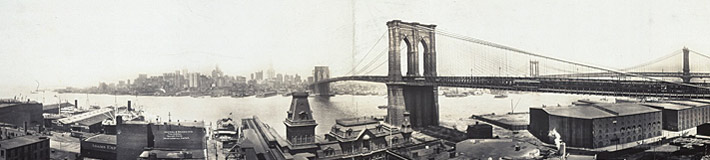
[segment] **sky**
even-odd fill
[[[710,54],[710,1],[649,1],[641,0],[619,1],[572,1],[554,0],[532,1],[522,0],[504,1],[496,0],[470,1],[448,0],[414,1],[369,0],[353,1],[343,0],[307,0],[303,1],[269,0],[250,1],[238,0],[207,0],[203,1],[185,0],[164,1],[154,0],[2,0],[0,4],[0,73],[0,87],[35,86],[37,81],[46,88],[95,86],[100,82],[113,82],[136,78],[138,74],[157,75],[182,69],[207,74],[217,65],[228,75],[239,75],[249,77],[250,73],[271,67],[279,73],[310,75],[314,65],[328,65],[333,76],[345,74],[352,65],[353,47],[356,59],[362,59],[383,33],[387,31],[385,23],[393,19],[437,25],[437,29],[485,40],[548,56],[611,68],[625,68],[653,60],[678,50],[685,46],[697,52]],[[447,50],[437,50],[438,55],[445,56]]]

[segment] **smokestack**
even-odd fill
[[[566,159],[566,144],[564,142],[560,142],[560,147],[558,151],[561,156],[561,159]]]
[[[115,122],[116,126],[121,125],[123,122],[122,116],[116,116],[116,118]]]
[[[132,111],[131,102],[131,100],[128,100],[127,103],[127,109],[128,111]]]
[[[74,105],[77,110],[78,108],[78,101],[76,98],[74,101]]]
[[[25,120],[24,125],[24,132],[26,136],[28,132],[27,131],[27,123]]]

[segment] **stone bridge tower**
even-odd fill
[[[388,95],[388,111],[387,122],[395,126],[401,126],[404,121],[405,110],[410,113],[410,122],[413,127],[422,127],[430,125],[438,125],[439,116],[438,105],[438,90],[437,86],[431,85],[421,85],[416,81],[433,80],[437,77],[436,68],[435,29],[436,25],[428,25],[416,23],[410,23],[397,20],[387,22],[389,38],[388,71],[388,76],[389,82],[387,83]],[[407,72],[403,77],[402,73],[400,58],[400,45],[406,45],[407,51]],[[419,65],[423,65],[423,75],[420,74]],[[418,45],[420,42],[423,47],[423,51],[419,51]],[[418,57],[418,52],[423,52],[423,57]],[[419,64],[419,58],[423,58],[423,64]]]

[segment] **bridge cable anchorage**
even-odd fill
[[[365,56],[362,57],[358,63],[356,63],[355,68],[357,68],[367,57],[369,55],[385,36],[387,33],[388,32],[384,32],[379,38],[372,46],[365,55]],[[358,72],[354,73],[352,74],[358,74],[356,73]]]
[[[654,81],[669,83],[679,85],[710,90],[710,87],[708,87],[686,83],[682,83],[676,82],[655,78],[633,73],[628,73],[623,71],[619,71],[607,68],[589,65],[557,58],[542,55],[503,45],[470,37],[453,33],[448,32],[440,29],[432,29],[424,27],[415,26],[420,29],[433,31],[438,34],[457,39],[483,45],[510,51],[515,52],[522,54],[534,56],[540,58],[545,59],[571,64],[577,65],[598,70],[600,70],[627,76],[643,78]]]

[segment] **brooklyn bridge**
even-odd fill
[[[388,106],[388,115],[387,122],[396,126],[402,125],[404,121],[411,121],[412,126],[417,127],[439,124],[438,86],[537,92],[638,97],[690,98],[710,98],[710,84],[703,79],[710,78],[710,57],[687,48],[683,48],[652,61],[627,68],[619,69],[598,66],[551,57],[463,35],[436,29],[436,25],[431,25],[394,20],[387,22],[387,30],[350,72],[344,75],[327,78],[317,78],[311,86],[316,95],[330,96],[330,83],[341,81],[363,81],[387,84]],[[387,63],[386,73],[376,73]],[[375,52],[379,46],[383,52]],[[436,52],[444,49],[448,52]],[[386,35],[387,41],[382,41]],[[364,57],[370,57],[368,62]],[[409,119],[404,118],[408,113]],[[441,42],[438,47],[436,41]]]

